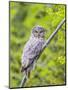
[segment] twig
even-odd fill
[[[64,18],[57,27],[54,31],[50,36],[46,42],[45,43],[43,47],[44,50],[48,45],[49,43],[56,34],[60,29],[63,24],[64,24],[65,20],[65,18]]]
[[[20,82],[20,87],[24,86],[27,80],[27,79],[25,75],[22,79],[21,84]]]

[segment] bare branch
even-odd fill
[[[22,79],[21,84],[20,82],[20,87],[24,86],[27,80],[28,79],[24,76]]]
[[[57,27],[54,32],[53,32],[45,43],[43,47],[43,49],[47,47],[49,43],[56,34],[60,29],[63,24],[64,24],[65,20],[65,18],[64,18]]]

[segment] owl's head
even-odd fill
[[[45,31],[43,27],[38,25],[36,26],[32,29],[32,35],[37,38],[44,38]]]

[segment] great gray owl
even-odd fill
[[[29,77],[30,76],[30,73],[34,66],[34,64],[37,59],[37,57],[40,53],[42,51],[42,48],[45,42],[45,40],[44,40],[44,34],[45,34],[45,31],[44,28],[38,25],[37,26],[34,26],[34,28],[32,29],[31,36],[30,36],[30,39],[28,41],[25,46],[23,50],[23,54],[22,54],[22,69],[20,70],[25,73],[26,77]],[[28,68],[26,68],[31,63],[33,59],[35,61]],[[25,68],[26,68],[26,69]]]

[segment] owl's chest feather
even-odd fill
[[[34,54],[38,54],[42,49],[43,43],[44,45],[44,40],[38,39],[32,38],[34,39],[30,39],[27,43],[24,49],[24,55],[28,55],[27,56],[31,54],[31,55]]]

